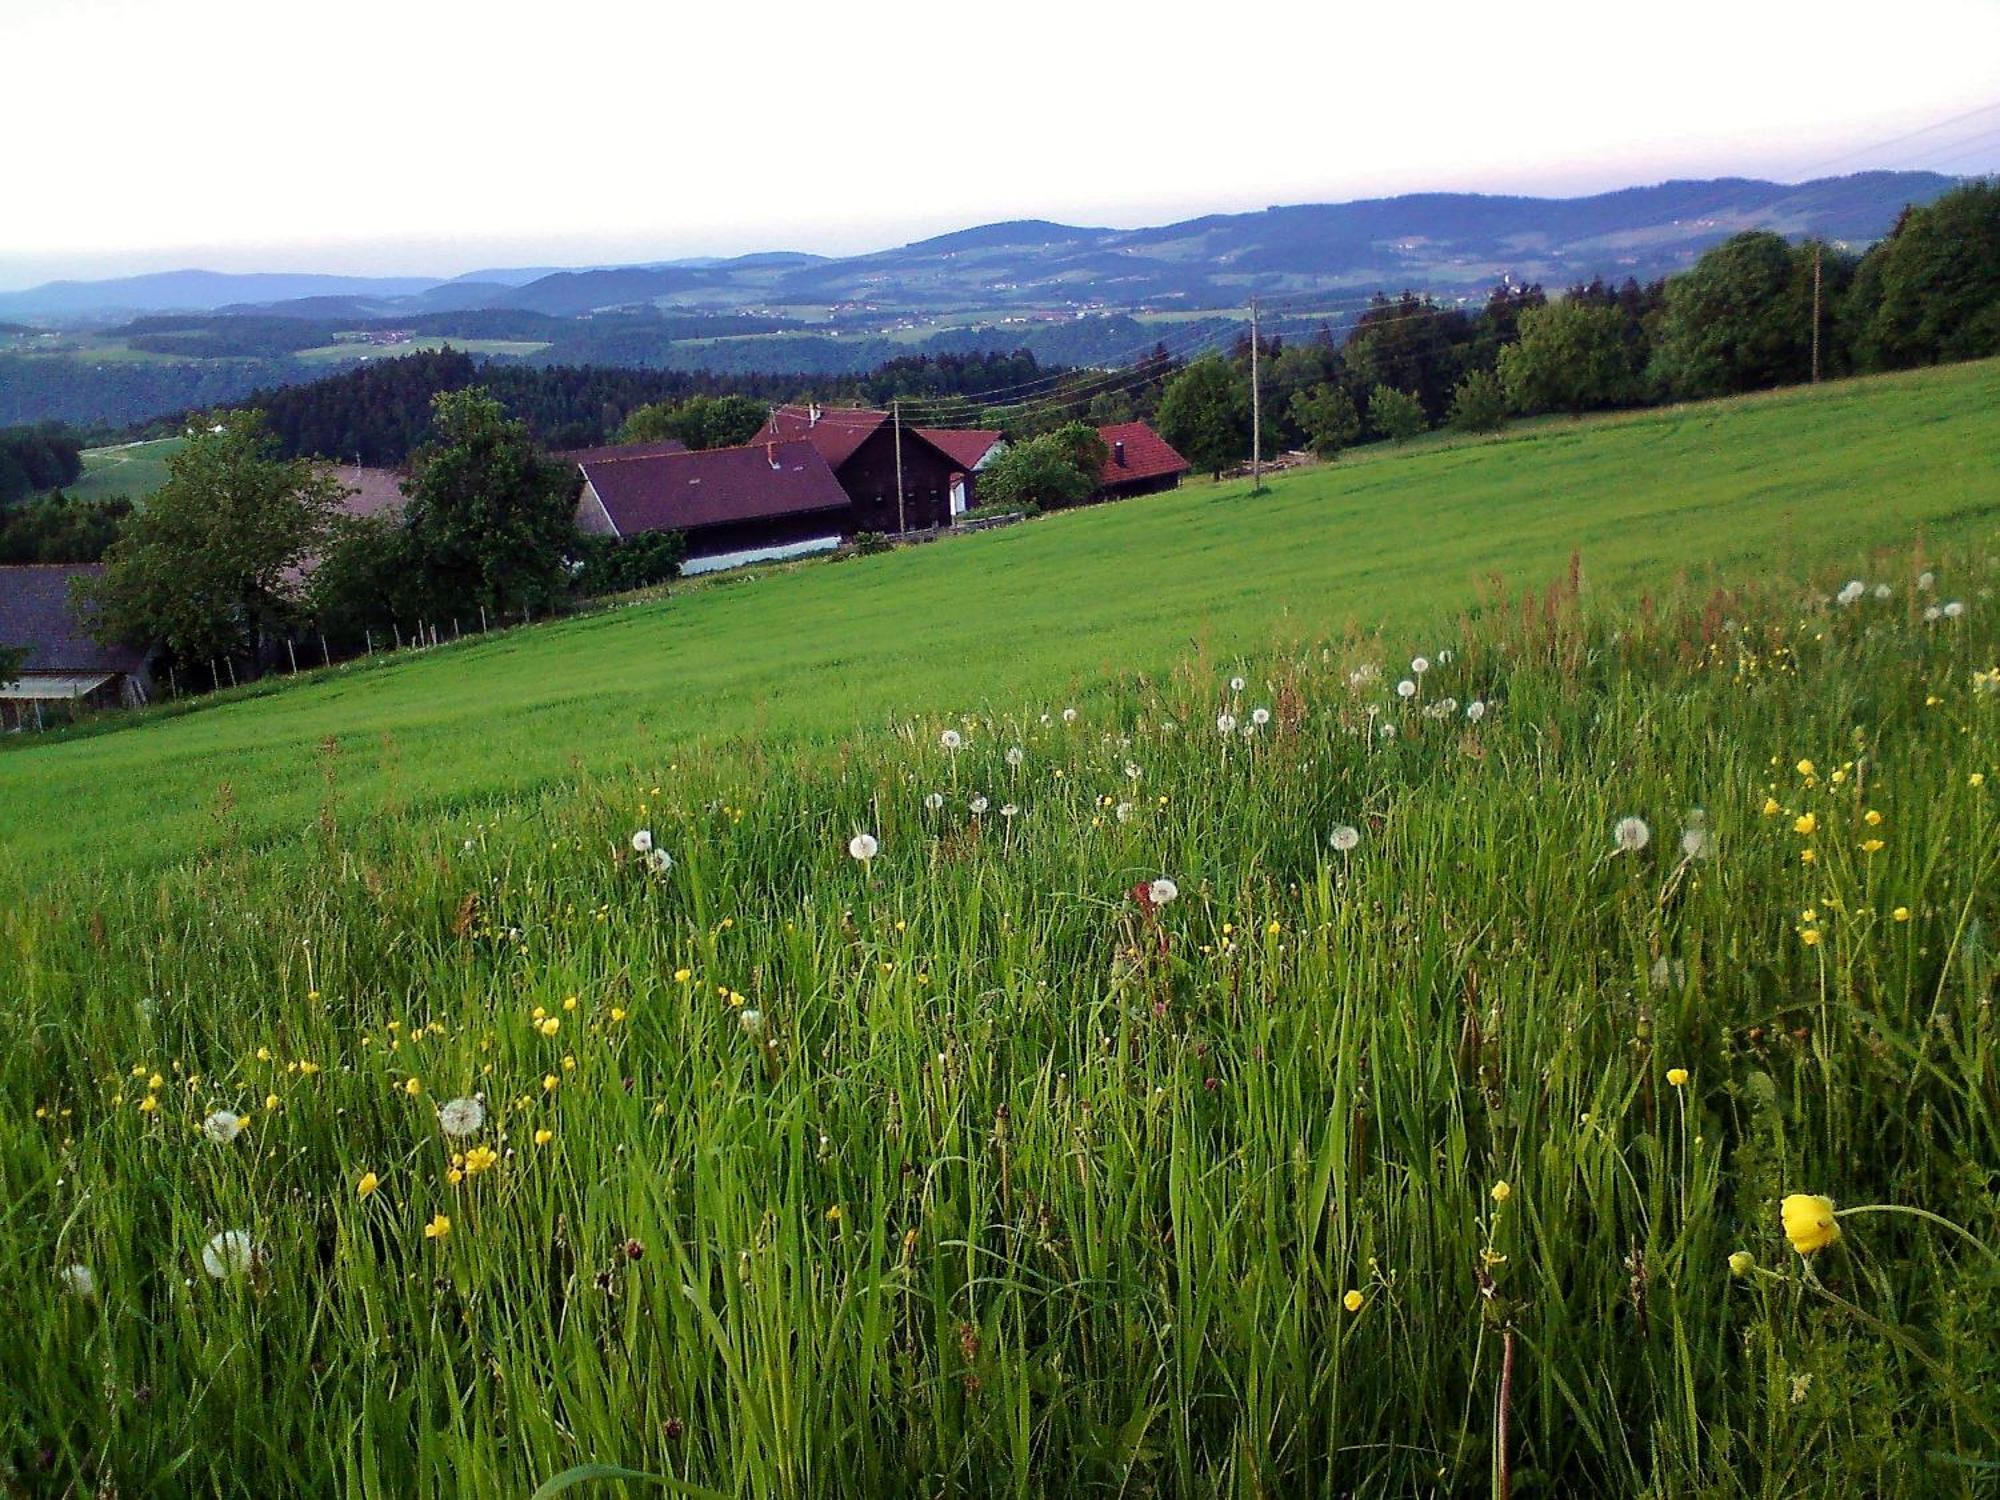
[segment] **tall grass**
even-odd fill
[[[1060,698],[1007,718],[918,720],[821,748],[673,758],[457,818],[354,807],[337,747],[321,752],[313,824],[273,845],[218,804],[213,855],[161,873],[56,878],[0,915],[0,1318],[0,1460],[22,1493],[520,1495],[577,1464],[612,1464],[730,1496],[1552,1494],[1989,1494],[2000,1477],[2000,1267],[1944,1224],[1868,1213],[1808,1260],[1787,1247],[1776,1204],[1789,1191],[1918,1208],[2000,1243],[2000,1076],[1994,1022],[2000,644],[1991,547],[1876,566],[1887,600],[1775,581],[1600,615],[1565,585],[1429,638],[1338,637],[1247,661],[1196,658],[1066,717]],[[248,1273],[210,1277],[203,1246],[237,1228],[258,1247]],[[438,1106],[478,1094],[485,1124],[447,1140]],[[201,1132],[213,1111],[251,1119],[227,1146]],[[673,862],[661,875],[631,845],[641,828]],[[1620,818],[1646,820],[1644,849],[1615,848]]]

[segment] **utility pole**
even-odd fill
[[[905,510],[900,413],[900,397],[892,400],[892,418],[894,425],[895,472],[897,495],[898,534],[902,535],[907,531]]]
[[[1261,480],[1261,404],[1259,330],[1257,304],[1254,295],[1249,302],[1251,333],[1251,371],[1253,418],[1253,494],[1261,493],[1263,488]]]
[[[1816,242],[1815,248],[1811,350],[1811,382],[1817,384],[1820,380],[1820,346],[1822,246]]]

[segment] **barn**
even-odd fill
[[[810,441],[772,441],[742,447],[629,455],[618,451],[579,464],[583,481],[577,504],[576,525],[585,534],[618,537],[665,531],[682,532],[688,546],[682,573],[694,574],[834,549],[851,531],[851,503],[822,452]]]
[[[806,441],[822,454],[851,502],[853,530],[888,534],[943,528],[970,502],[974,467],[936,441],[936,431],[903,426],[899,434],[890,413],[860,408],[832,408],[813,404],[776,406],[752,442]],[[980,450],[981,461],[998,439],[998,434],[977,434],[990,440]],[[898,446],[903,484],[900,504],[897,491]]]
[[[1092,500],[1122,499],[1177,488],[1191,465],[1143,420],[1101,427],[1097,430],[1107,450]]]
[[[69,598],[72,581],[102,574],[102,565],[0,565],[0,646],[27,652],[15,680],[0,683],[0,725],[10,729],[46,723],[51,710],[65,716],[78,705],[93,707],[135,706],[146,702],[150,692],[149,649],[123,644],[107,646],[95,640]]]

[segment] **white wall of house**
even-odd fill
[[[688,576],[712,572],[759,562],[781,561],[836,549],[840,544],[839,536],[827,536],[794,543],[722,553],[688,559],[681,567],[682,576]]]

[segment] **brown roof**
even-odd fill
[[[688,451],[685,442],[672,438],[653,441],[554,451],[546,455],[552,460],[564,463],[576,464],[614,457],[643,457]]]
[[[776,441],[739,447],[584,462],[583,473],[620,535],[663,530],[692,531],[706,526],[847,508],[849,501],[822,452],[809,441]]]
[[[999,430],[926,428],[911,429],[968,471],[973,470],[1003,436]]]
[[[101,575],[102,564],[0,566],[0,646],[28,649],[22,670],[31,672],[106,673],[132,673],[144,666],[146,651],[130,645],[103,646],[90,636],[84,621],[69,604],[69,585],[74,578]]]
[[[1105,445],[1107,456],[1099,472],[1098,483],[1101,488],[1187,472],[1191,465],[1144,421],[1099,427],[1098,432]],[[1123,462],[1119,462],[1121,442]]]
[[[838,468],[878,429],[889,420],[889,413],[859,408],[839,408],[781,405],[773,408],[765,424],[751,442],[805,440],[811,442],[833,468]]]
[[[366,516],[399,512],[406,501],[401,489],[402,475],[394,469],[339,465],[334,468],[334,476],[347,491],[341,502],[341,508],[347,515]]]

